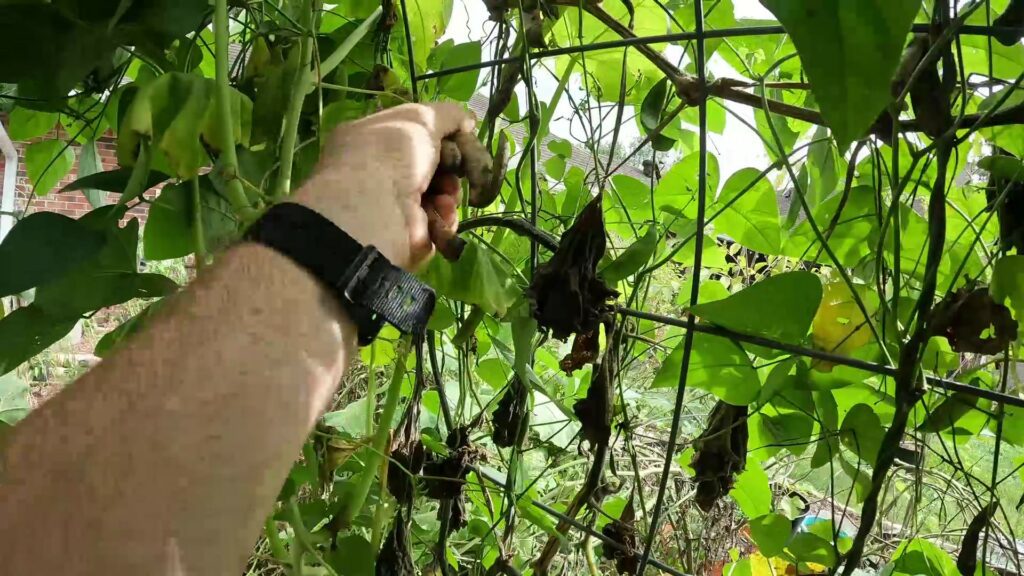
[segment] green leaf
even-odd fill
[[[118,168],[113,170],[98,172],[80,177],[73,182],[66,185],[59,190],[60,193],[81,190],[95,189],[103,191],[120,193],[124,191],[132,172],[132,168]],[[148,190],[170,179],[171,177],[158,171],[150,170],[145,187]]]
[[[194,217],[192,213],[191,184],[187,182],[165,186],[150,207],[147,224],[144,230],[143,244],[144,258],[154,260],[180,258],[195,251],[194,231]]]
[[[687,381],[688,386],[708,391],[726,402],[736,405],[746,405],[756,400],[760,390],[760,381],[758,375],[745,351],[736,343],[728,339],[702,334],[694,334],[693,342]],[[682,365],[683,349],[684,343],[681,337],[680,342],[663,362],[654,379],[651,387],[658,388],[676,387]]]
[[[366,432],[367,412],[369,405],[367,398],[363,397],[350,403],[341,410],[325,413],[322,418],[322,424],[354,438],[359,438],[364,436]]]
[[[762,553],[767,557],[773,557],[782,553],[790,536],[792,522],[782,514],[770,513],[750,520],[750,532],[753,539]]]
[[[655,192],[655,201],[659,207],[670,207],[679,211],[688,218],[695,219],[697,214],[697,200],[699,164],[699,153],[693,153],[686,156],[669,169],[658,183]],[[719,164],[716,156],[709,154],[707,158],[707,184],[706,191],[708,205],[712,202],[719,183]]]
[[[177,286],[173,281],[159,274],[138,274],[137,268],[138,220],[132,218],[123,228],[118,226],[117,215],[123,212],[111,206],[98,209],[82,217],[78,222],[95,227],[106,234],[106,242],[96,255],[57,280],[37,288],[34,304],[53,316],[65,318],[78,316],[97,309],[122,303],[135,298],[147,298],[164,296],[176,290]]]
[[[837,459],[843,472],[852,482],[857,502],[863,502],[871,488],[871,472],[859,466],[855,466],[849,462],[840,454]]]
[[[160,308],[166,300],[161,299],[152,303],[130,318],[121,323],[120,325],[104,335],[97,343],[94,349],[94,354],[101,358],[105,358],[123,341],[130,336],[138,332]]]
[[[326,559],[328,563],[332,566],[339,576],[374,576],[375,570],[376,551],[374,551],[369,541],[363,536],[359,534],[350,534],[339,539]]]
[[[482,247],[479,243],[470,240],[458,262],[452,262],[439,258],[432,259],[422,278],[441,295],[452,299],[479,306],[485,313],[503,315],[511,304],[518,298],[521,292],[508,271],[489,248]]]
[[[41,285],[59,278],[98,253],[104,244],[104,236],[71,218],[53,212],[36,212],[17,222],[0,246],[0,297],[18,293],[33,287]]]
[[[545,171],[549,177],[558,180],[562,178],[565,172],[566,166],[565,158],[555,155],[557,156],[552,156],[545,161],[544,166]]]
[[[1024,162],[1017,158],[1005,155],[991,155],[978,160],[978,166],[982,169],[987,171],[994,177],[1005,180],[1018,181],[1024,181]]]
[[[733,174],[724,184],[721,192],[713,205],[713,212],[723,211],[714,221],[717,231],[727,235],[742,246],[770,255],[780,254],[782,250],[782,229],[780,225],[778,205],[774,186],[754,168],[744,168]]]
[[[953,559],[941,547],[921,538],[914,539],[901,542],[892,555],[892,559],[885,572],[890,576],[957,576],[959,572]]]
[[[1003,408],[1003,424],[1002,431],[1004,440],[1009,443],[1019,447],[1024,447],[1024,409],[1016,406],[1005,405]],[[997,428],[995,422],[991,422],[990,428],[994,433]]]
[[[79,158],[78,177],[86,177],[101,172],[101,165],[95,140],[89,140],[81,146],[81,153]],[[83,188],[82,193],[89,203],[92,208],[98,208],[106,203],[106,194],[101,191],[89,188]],[[65,187],[59,191],[64,191]]]
[[[762,336],[784,343],[798,344],[806,337],[822,297],[822,287],[819,278],[811,272],[795,271],[771,276],[740,291],[723,300],[701,304],[692,308],[691,312],[703,320],[741,333]],[[780,355],[781,351],[767,351],[766,357],[771,358]]]
[[[954,427],[961,418],[976,408],[979,400],[977,396],[961,392],[955,392],[932,409],[926,418],[917,428],[922,431],[936,433]]]
[[[443,77],[438,82],[438,89],[440,94],[461,102],[468,101],[476,90],[480,70],[473,70]],[[446,69],[479,63],[481,59],[481,43],[476,41],[454,45],[446,51],[440,69]]]
[[[44,136],[56,125],[59,117],[57,113],[37,111],[18,106],[11,111],[8,119],[7,132],[12,141],[25,141]]]
[[[197,175],[200,168],[207,165],[209,160],[204,143],[218,150],[225,139],[220,132],[220,123],[216,120],[217,108],[214,104],[215,83],[213,79],[177,72],[169,72],[141,87],[133,99],[119,129],[117,156],[120,166],[132,166],[137,156],[141,140],[147,138],[152,141],[154,149],[162,153],[172,174],[184,180]],[[248,141],[252,123],[253,107],[248,98],[233,89],[231,93],[232,117],[232,129],[236,142],[245,145]]]
[[[734,499],[746,518],[758,518],[772,511],[772,494],[767,475],[758,463],[748,461],[746,468],[736,479],[735,483],[729,494]]]
[[[453,9],[453,0],[428,1],[420,0],[407,3],[409,28],[409,33],[412,38],[413,52],[417,69],[425,70],[427,58],[437,39],[444,34]],[[400,33],[402,52],[395,52],[404,55],[409,53],[404,41],[405,36]]]
[[[607,265],[598,272],[607,283],[614,284],[629,277],[641,269],[650,259],[657,249],[659,237],[656,226],[650,226],[642,237],[632,244]]]
[[[668,78],[665,77],[654,85],[645,97],[641,106],[641,112],[640,119],[642,127],[648,132],[655,130],[661,121],[669,95],[669,89]]]
[[[882,425],[879,417],[869,405],[861,403],[852,407],[846,415],[841,426],[841,440],[846,447],[855,453],[865,462],[873,466],[876,461],[878,453],[885,430]]]
[[[1003,126],[998,126],[979,130],[980,134],[993,145],[1002,148],[1019,157],[1024,156],[1024,127],[1017,124]],[[994,92],[980,103],[978,108],[980,112],[986,112],[999,105],[997,111],[1002,111],[1014,106],[1024,103],[1024,90],[1018,89],[1008,96],[1001,90]],[[984,58],[987,62],[988,51],[984,50]],[[1020,72],[1014,72],[1010,77],[1016,77]],[[1022,49],[1018,44],[1014,49]],[[999,47],[994,42],[992,47]],[[987,70],[983,73],[988,74]]]
[[[819,421],[821,433],[827,436],[817,442],[816,448],[811,460],[811,467],[815,469],[822,467],[830,461],[833,455],[839,453],[840,446],[834,435],[839,428],[837,403],[831,392],[827,390],[812,392],[816,416]]]
[[[824,118],[833,131],[841,150],[865,133],[891,99],[890,82],[899,63],[905,41],[921,4],[919,0],[865,0],[854,2],[839,0],[761,0],[762,4],[774,14],[786,29],[796,47]]]
[[[552,153],[565,158],[568,158],[572,156],[572,144],[567,140],[560,138],[552,138],[547,143],[547,147]]]
[[[17,309],[0,320],[0,375],[6,374],[62,338],[70,332],[79,318],[61,318],[48,315],[39,306],[31,305]]]
[[[30,389],[28,384],[13,374],[0,376],[0,422],[10,426],[14,425],[27,415],[30,410]]]
[[[94,27],[64,14],[53,4],[0,4],[0,62],[5,63],[0,69],[0,82],[18,84],[18,96],[48,100],[64,98],[90,71],[102,64],[109,64],[116,46],[107,34],[106,27]]]
[[[809,562],[821,564],[827,567],[835,567],[836,559],[835,551],[830,542],[813,533],[807,532],[802,532],[795,535],[786,548],[798,562]]]
[[[75,160],[75,153],[68,143],[58,140],[47,140],[30,144],[25,151],[25,158],[26,170],[33,185],[33,191],[36,195],[41,196],[48,194],[70,170]]]
[[[1015,318],[1019,321],[1024,321],[1024,255],[1006,255],[996,261],[993,267],[991,282],[989,290],[994,300],[999,303],[1007,304],[1012,311]]]

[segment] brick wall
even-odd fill
[[[16,211],[21,212],[28,204],[28,212],[46,211],[57,212],[75,218],[89,212],[92,208],[83,194],[79,191],[58,193],[61,187],[78,179],[78,170],[81,147],[76,143],[71,144],[75,154],[75,162],[68,174],[45,196],[37,196],[32,194],[32,184],[28,176],[24,159],[25,148],[33,142],[56,138],[66,140],[70,136],[59,126],[45,136],[31,141],[14,143],[19,156],[19,160],[16,187]],[[116,151],[116,140],[109,134],[97,142],[97,148],[101,169],[105,171],[117,168]],[[125,218],[138,218],[143,225],[146,219],[148,205],[142,204],[131,209]],[[107,203],[115,203],[119,199],[119,194],[107,193]],[[0,175],[6,169],[4,156],[0,153]],[[145,196],[150,199],[156,196],[157,188],[146,192]],[[7,118],[0,118],[5,124]]]

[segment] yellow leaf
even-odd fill
[[[816,349],[843,355],[848,355],[868,343],[871,338],[871,331],[864,316],[845,282],[840,280],[830,282],[824,285],[822,299],[812,323],[812,337]],[[819,371],[830,372],[834,365],[828,362],[816,361],[813,367]],[[869,314],[873,314],[875,310],[866,302]]]

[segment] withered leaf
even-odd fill
[[[391,529],[383,544],[378,556],[375,569],[375,576],[415,576],[416,573],[411,554],[408,523],[404,518],[401,508],[396,514]]]
[[[387,482],[388,490],[401,505],[410,505],[415,494],[416,477],[421,471],[425,461],[425,449],[420,436],[419,425],[422,394],[426,385],[421,370],[418,370],[414,391],[402,419],[397,428],[391,444],[391,458],[389,462]]]
[[[581,423],[581,434],[592,446],[600,444],[607,444],[611,435],[611,428],[614,405],[614,399],[611,372],[616,364],[613,349],[609,348],[602,362],[595,366],[585,398],[576,402],[573,406],[573,411]]]
[[[932,334],[946,337],[954,351],[994,355],[1004,351],[1009,343],[1016,340],[1018,332],[1017,322],[1005,306],[993,300],[987,287],[969,288],[965,287],[947,295],[934,309],[930,329]]]
[[[696,501],[701,510],[708,513],[718,500],[730,491],[737,475],[745,469],[748,433],[747,422],[747,406],[734,406],[719,400],[710,414],[706,428],[693,443],[695,452],[691,464],[695,472],[695,481],[697,482]]]
[[[601,317],[607,312],[609,300],[617,296],[617,292],[606,285],[597,274],[597,265],[605,253],[606,241],[602,207],[602,195],[598,194],[584,209],[569,230],[563,234],[558,248],[552,258],[538,268],[532,282],[527,291],[534,317],[540,326],[551,331],[556,339],[565,340],[570,334],[595,331]]]
[[[517,377],[513,377],[505,392],[492,415],[492,421],[493,425],[492,438],[496,446],[507,448],[516,444],[525,431],[527,424],[526,419],[528,415],[527,409],[528,391]]]
[[[957,559],[957,567],[962,576],[974,576],[977,566],[979,538],[983,529],[991,520],[998,508],[997,502],[991,502],[979,511],[969,525],[964,535],[960,552]]]
[[[575,335],[571,351],[560,362],[560,367],[565,373],[570,375],[576,370],[581,368],[587,364],[593,362],[597,359],[599,352],[599,330],[595,330],[588,332],[580,332]]]
[[[425,493],[428,497],[438,499],[454,499],[462,495],[465,478],[474,463],[478,460],[480,453],[469,441],[469,427],[458,427],[450,432],[446,441],[449,451],[448,456],[433,459],[424,466],[424,478]]]
[[[999,223],[1000,237],[1000,245],[1003,250],[1008,250],[1016,249],[1018,254],[1024,254],[1024,182],[1016,182],[990,176],[986,188],[986,196],[990,209],[1002,195],[1003,199],[996,209],[996,215]],[[998,149],[999,154],[1008,155],[1004,150]]]
[[[632,494],[619,519],[613,520],[603,527],[602,534],[610,540],[622,546],[624,549],[617,549],[606,545],[603,549],[604,558],[614,561],[618,574],[631,575],[638,573],[640,556],[637,544],[637,533],[635,523],[635,507],[634,498]]]

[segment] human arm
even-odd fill
[[[319,282],[285,257],[263,246],[242,244],[227,251],[195,283],[172,298],[149,325],[114,354],[25,419],[5,438],[0,464],[0,555],[9,574],[230,574],[240,572],[253,541],[311,427],[331,397],[355,350],[356,330],[331,295]],[[364,244],[373,244],[395,264],[412,270],[429,258],[437,241],[454,232],[459,183],[451,177],[434,177],[440,139],[453,131],[471,129],[472,121],[455,105],[398,107],[343,127],[330,138],[316,173],[293,199],[316,210]],[[422,197],[429,186],[440,194]]]

